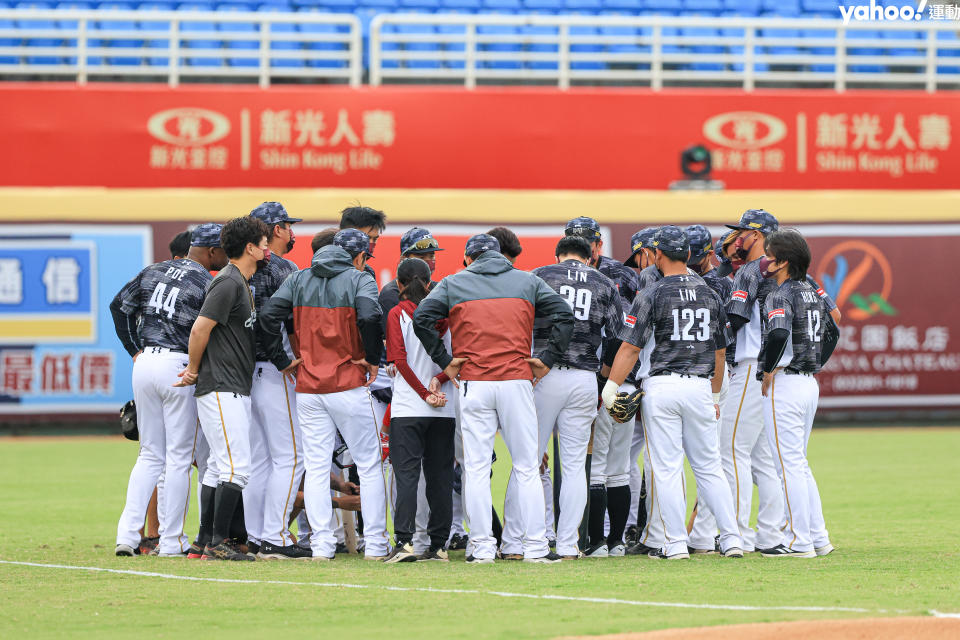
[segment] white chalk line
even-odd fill
[[[466,589],[446,589],[427,587],[405,587],[385,585],[368,585],[344,583],[222,578],[192,576],[133,570],[115,569],[91,566],[80,566],[0,560],[0,564],[41,568],[95,572],[188,581],[239,584],[268,584],[290,586],[309,586],[327,588],[366,589],[390,591],[482,595],[509,598],[522,598],[526,599],[654,607],[738,611],[836,612],[845,613],[909,613],[905,610],[874,609],[854,607],[783,606],[759,606],[630,600],[614,598],[583,597],[543,594],[529,594],[498,591],[486,591]],[[943,614],[931,611],[931,615],[942,617],[960,617],[960,614]]]
[[[929,613],[931,616],[939,618],[947,618],[960,619],[960,613],[952,613],[942,612],[935,610],[930,610]]]

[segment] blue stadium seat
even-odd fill
[[[724,11],[733,12],[737,15],[746,16],[755,16],[760,13],[762,6],[762,0],[723,0]]]
[[[644,13],[648,13],[652,10],[662,12],[678,13],[683,9],[682,0],[644,0]]]
[[[848,71],[858,73],[878,73],[885,72],[887,68],[883,65],[871,64],[859,64],[855,61],[857,56],[879,56],[883,54],[883,49],[879,47],[870,46],[868,47],[848,47],[847,52]],[[868,30],[850,30],[846,32],[846,37],[850,44],[857,40],[863,40],[867,39],[878,40],[882,38],[881,32]]]
[[[641,13],[643,6],[643,0],[604,0],[604,7],[609,10],[621,11],[630,14],[637,15]]]
[[[322,8],[323,10],[334,13],[353,13],[357,7],[355,0],[320,0],[318,6]]]
[[[243,33],[250,33],[251,40],[224,40],[224,46],[228,49],[233,50],[254,51],[259,49],[259,24],[252,22],[221,22],[216,24],[219,31],[232,34]],[[228,57],[226,61],[229,67],[256,67],[260,63],[257,56],[249,57]],[[250,10],[251,5],[236,3],[226,3],[216,5],[216,12],[241,12]]]
[[[524,0],[523,2],[525,10],[536,13],[562,13],[564,8],[563,0]]]
[[[809,14],[830,14],[835,17],[839,16],[838,6],[840,3],[836,0],[802,0],[801,6],[804,13]]]
[[[572,44],[570,48],[571,53],[575,53],[579,54],[586,53],[598,53],[602,52],[604,48],[602,44],[599,40],[599,29],[591,26],[571,25],[570,30],[570,35],[582,37],[586,36],[595,41],[577,44]],[[583,60],[581,61],[572,61],[570,65],[571,69],[578,70],[601,70],[605,68],[605,63],[594,60]]]
[[[271,68],[301,68],[305,66],[305,60],[301,57],[292,58],[284,57],[270,57],[270,64]],[[294,34],[298,32],[296,19],[291,15],[290,21],[270,23],[269,28],[271,34]],[[298,51],[303,49],[302,42],[297,40],[277,40],[270,43],[270,51]],[[287,5],[272,4],[270,5],[264,4],[257,9],[261,12],[268,12],[293,13],[293,8]]]
[[[482,5],[484,9],[493,10],[498,12],[502,11],[515,12],[522,11],[523,7],[521,0],[482,0]]]
[[[488,42],[478,44],[478,51],[495,52],[516,52],[521,50],[522,45],[518,42]],[[490,35],[511,35],[519,33],[518,27],[510,25],[481,25],[477,26],[477,36]],[[523,65],[517,60],[494,59],[496,60],[484,60],[480,66],[484,68],[495,69],[520,69]]]
[[[441,0],[399,0],[399,7],[404,10],[408,9],[427,12],[434,12],[440,9],[442,5]]]
[[[718,14],[724,9],[723,0],[683,0],[683,7],[686,12],[694,12],[700,14]]]
[[[768,14],[772,16],[781,16],[788,17],[799,16],[802,12],[800,4],[800,0],[763,0],[762,7],[763,14]]]
[[[896,45],[908,45],[912,43],[916,45],[916,48],[905,46],[898,46],[889,48],[885,50],[886,54],[899,57],[914,56],[921,56],[925,55],[925,50],[920,48],[925,46],[925,42],[922,39],[920,32],[904,31],[881,31],[881,37],[886,40],[896,41]]]
[[[466,31],[465,25],[447,24],[437,25],[436,29],[438,34],[448,34],[460,36],[460,42],[453,42],[447,43],[442,46],[442,50],[456,54],[458,57],[462,57],[465,50],[464,40]],[[444,61],[443,67],[449,69],[465,69],[465,61],[461,59]]]
[[[559,45],[546,42],[531,42],[526,45],[525,49],[530,52],[541,54],[553,54],[554,60],[533,60],[527,62],[527,67],[536,70],[554,70],[558,69],[557,55]],[[520,32],[526,36],[551,36],[556,38],[558,34],[558,28],[547,25],[530,25],[521,27]]]
[[[406,60],[405,66],[409,68],[426,69],[437,69],[441,67],[438,53],[441,49],[439,42],[431,42],[404,42],[404,48],[406,51],[417,52],[429,52],[433,53],[438,57],[430,60]],[[395,25],[396,33],[410,35],[435,35],[436,31],[432,25],[424,24],[399,24]]]
[[[93,26],[93,30],[112,30],[139,31],[139,24],[130,18],[123,20],[105,20],[97,21]],[[134,48],[143,48],[144,40],[140,39],[120,38],[118,39],[105,39],[99,40],[91,39],[91,46]],[[107,64],[121,66],[137,66],[142,64],[142,56],[115,56],[107,57]],[[134,8],[132,4],[114,2],[100,3],[98,8],[105,11],[114,10],[130,10]]]
[[[333,24],[311,23],[300,22],[298,26],[300,32],[314,34],[327,34],[348,33],[348,27]],[[347,51],[349,47],[347,42],[305,42],[304,47],[309,51]],[[313,68],[343,68],[347,66],[347,62],[338,60],[306,60],[307,66]],[[366,47],[363,54],[366,55]]]
[[[23,29],[32,29],[55,30],[60,29],[55,20],[44,19],[15,20],[15,27]],[[62,45],[63,40],[58,38],[42,37],[44,38],[28,38],[22,43],[29,47],[56,47]],[[47,55],[28,56],[26,58],[27,64],[44,65],[62,64],[65,58]],[[44,2],[19,2],[14,6],[19,9],[47,9],[54,8],[52,4]]]
[[[602,0],[565,0],[564,7],[567,13],[590,14],[597,14],[603,7]]]
[[[144,32],[145,39],[145,48],[150,49],[167,49],[169,45],[169,38],[160,38],[156,36],[169,31],[170,24],[168,20],[139,20],[140,30]],[[167,2],[146,2],[139,5],[140,11],[169,11],[174,9],[174,4]],[[169,67],[169,58],[166,54],[162,57],[156,56],[150,56],[146,58],[146,63],[150,66]],[[151,30],[159,33],[149,34]]]
[[[481,0],[441,0],[443,10],[465,11],[474,12],[478,11],[482,8],[482,4]]]
[[[683,36],[695,37],[707,39],[719,39],[721,33],[718,29],[706,27],[685,27],[680,30]],[[705,44],[701,43],[688,45],[692,52],[706,56],[708,54],[719,54],[724,53],[724,47],[714,44]],[[695,62],[691,64],[691,69],[699,71],[720,71],[725,69],[724,63],[711,62],[706,58],[702,61]]]
[[[16,38],[0,38],[0,47],[11,47],[20,45],[20,39]],[[17,64],[21,61],[16,55],[0,55],[0,64]],[[0,29],[14,29],[18,26],[12,20],[0,19]]]
[[[360,7],[370,7],[379,9],[385,12],[395,12],[399,7],[398,0],[357,0],[356,5]]]
[[[188,66],[203,67],[219,67],[224,65],[224,59],[216,54],[208,53],[201,56],[188,56],[183,59]],[[181,39],[181,47],[185,49],[219,49],[223,46],[221,40],[211,39]],[[183,34],[194,32],[211,32],[216,31],[216,23],[212,21],[188,21],[181,22],[180,29]],[[177,8],[180,11],[213,11],[214,5],[208,3],[194,2],[180,4]]]
[[[761,35],[766,38],[777,38],[790,41],[788,40],[798,41],[800,37],[800,31],[796,29],[773,28],[775,29],[760,29]],[[775,55],[795,55],[800,53],[800,49],[794,45],[777,44],[775,45],[764,45],[763,50],[767,53]]]

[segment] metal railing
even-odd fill
[[[840,20],[813,19],[549,15],[383,14],[374,17],[370,30],[370,85],[408,81],[441,81],[462,83],[470,89],[479,83],[514,82],[554,83],[564,90],[574,84],[642,84],[657,89],[673,84],[740,86],[749,91],[758,86],[833,86],[838,92],[852,86],[918,86],[930,91],[960,87],[960,23],[931,21],[903,22],[859,22],[843,25]]]
[[[0,9],[0,77],[73,76],[82,84],[95,77],[164,77],[172,87],[188,76],[216,79],[254,79],[265,87],[278,78],[342,81],[359,87],[363,72],[360,21],[352,14],[257,12],[211,12],[177,11]]]

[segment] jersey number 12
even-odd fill
[[[154,308],[157,314],[162,315],[165,311],[168,319],[172,319],[175,312],[175,303],[180,290],[178,287],[171,287],[169,293],[166,293],[167,284],[162,282],[157,284],[153,292],[149,301],[149,305]]]

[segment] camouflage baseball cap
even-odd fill
[[[259,219],[269,226],[281,223],[293,223],[302,222],[301,218],[291,218],[283,205],[278,202],[264,202],[251,211],[250,215]]]
[[[581,216],[567,222],[565,229],[565,235],[569,236],[574,235],[582,237],[592,242],[600,239],[601,236],[599,223],[590,217]]]
[[[369,250],[369,237],[364,233],[356,229],[348,228],[339,231],[334,237],[333,244],[344,249],[354,258],[362,252],[368,257],[373,257]]]
[[[221,247],[220,237],[223,225],[218,223],[206,223],[197,226],[193,229],[191,237],[191,246],[206,247]]]
[[[738,224],[732,225],[725,225],[731,229],[738,230],[759,231],[765,235],[773,232],[777,230],[779,226],[777,219],[771,214],[765,210],[761,209],[753,209],[745,211]]]
[[[696,263],[701,261],[709,251],[713,250],[712,236],[706,227],[698,224],[688,226],[685,231],[689,242],[690,254],[689,263]]]
[[[478,234],[469,238],[465,247],[464,254],[468,256],[473,256],[489,250],[500,252],[500,245],[496,238],[487,234]]]
[[[660,227],[649,227],[633,234],[631,238],[631,254],[623,264],[632,267],[639,267],[636,258],[637,254],[644,248],[652,248],[651,244],[655,235]]]
[[[414,227],[403,234],[400,240],[400,255],[428,253],[438,251],[444,251],[439,246],[438,242],[427,229]]]
[[[663,251],[682,253],[688,252],[690,246],[689,241],[684,231],[678,227],[671,225],[660,227],[652,242],[653,248]]]

